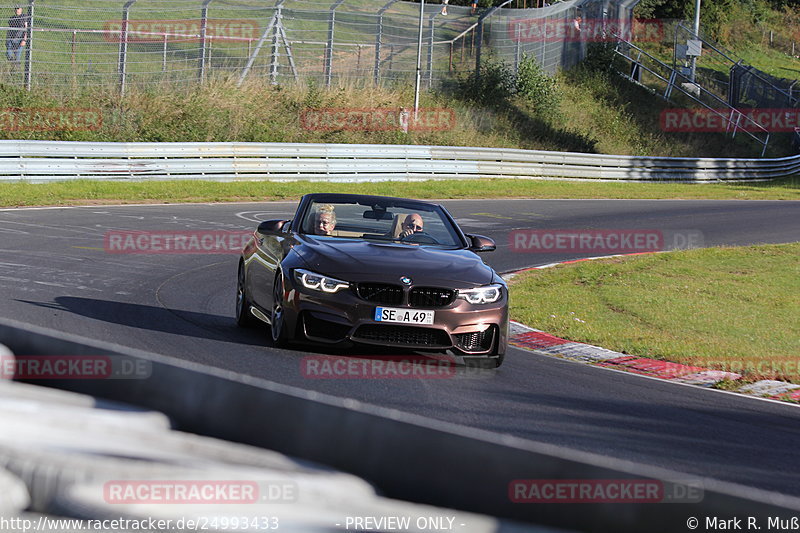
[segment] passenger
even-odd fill
[[[314,229],[316,235],[332,236],[336,225],[336,216],[334,206],[329,204],[325,204],[317,206],[316,211]]]

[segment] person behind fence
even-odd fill
[[[16,5],[14,9],[15,13],[8,21],[8,26],[6,42],[7,54],[8,61],[19,62],[21,59],[22,52],[26,44],[26,40],[28,25],[28,18],[23,14],[22,6]]]

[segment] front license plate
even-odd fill
[[[409,324],[417,324],[432,325],[434,322],[434,311],[428,311],[412,310],[395,308],[377,307],[375,311],[375,321]]]

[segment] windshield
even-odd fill
[[[367,205],[351,202],[337,201],[312,202],[306,211],[301,228],[302,233],[338,238],[351,238],[380,241],[400,242],[408,244],[449,247],[462,247],[463,244],[454,225],[439,206],[414,203],[405,204],[401,202]]]

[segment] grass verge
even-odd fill
[[[592,261],[523,273],[512,280],[511,314],[514,319],[563,338],[597,345],[623,353],[741,373],[746,380],[779,379],[800,383],[800,298],[800,243],[782,245],[764,245],[736,248],[713,248]]]
[[[493,198],[592,199],[722,199],[777,200],[800,200],[800,179],[796,178],[761,184],[696,184],[583,182],[492,179],[453,181],[350,183],[308,182],[237,182],[225,183],[205,181],[116,182],[83,180],[42,184],[18,183],[0,183],[0,207],[104,204],[115,203],[170,203],[284,200],[296,199],[309,192],[345,192],[412,197],[424,199]]]

